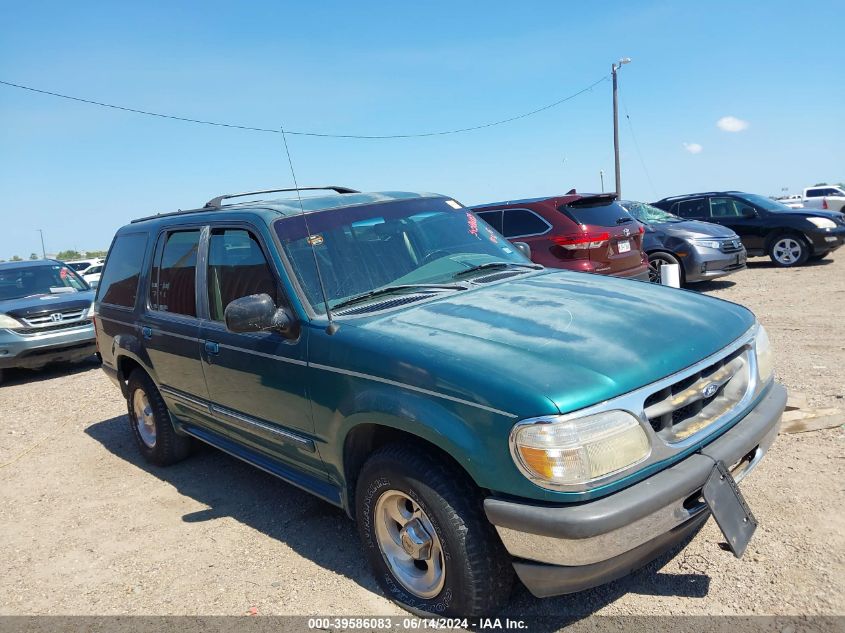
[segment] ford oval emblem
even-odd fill
[[[704,388],[703,393],[704,398],[709,398],[715,395],[718,390],[719,386],[715,383],[710,383]]]

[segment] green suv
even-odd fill
[[[357,523],[365,554],[384,593],[410,611],[453,616],[488,615],[506,602],[515,575],[538,597],[576,592],[619,578],[688,538],[713,514],[735,553],[740,555],[757,524],[735,484],[757,465],[775,437],[787,395],[773,380],[773,361],[766,332],[744,307],[684,291],[624,280],[542,268],[463,205],[443,195],[395,192],[365,193],[332,186],[333,193],[267,201],[225,202],[246,194],[218,197],[198,209],[138,219],[117,231],[97,293],[94,322],[104,369],[127,398],[130,426],[142,455],[153,464],[168,465],[187,457],[193,440],[201,440],[344,509]]]

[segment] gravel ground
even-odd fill
[[[213,449],[202,449],[188,461],[164,470],[140,461],[127,425],[125,405],[118,391],[97,367],[89,365],[10,373],[0,395],[0,614],[187,614],[404,615],[381,594],[367,568],[352,524],[342,512]],[[519,586],[501,616],[550,615],[564,622],[588,614],[749,614],[802,615],[845,614],[845,496],[843,486],[845,433],[841,427],[797,435],[781,435],[766,459],[742,487],[761,525],[742,561],[719,548],[722,536],[711,520],[683,551],[669,555],[627,578],[577,595],[538,601]],[[696,290],[748,305],[766,326],[776,349],[779,379],[793,392],[804,392],[811,407],[843,406],[845,368],[845,253],[837,259],[793,270],[781,270],[755,259],[749,269]]]

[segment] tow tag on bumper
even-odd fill
[[[741,493],[736,482],[722,461],[718,461],[714,466],[702,490],[703,497],[724,536],[733,554],[738,558],[742,556],[758,525],[756,520]]]

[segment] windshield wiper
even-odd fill
[[[489,262],[473,266],[464,270],[456,272],[453,276],[453,278],[459,278],[465,275],[481,270],[496,268],[500,268],[519,267],[539,270],[545,268],[541,265],[512,262],[497,261],[499,262]]]
[[[458,290],[468,290],[466,286],[459,284],[398,284],[396,285],[390,285],[375,289],[352,297],[332,306],[331,309],[335,310],[357,303],[367,300],[373,297],[398,291],[405,290],[433,289]]]

